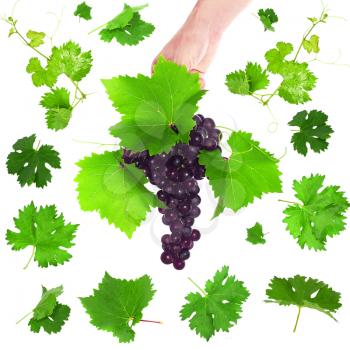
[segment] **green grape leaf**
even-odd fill
[[[17,179],[21,186],[28,185],[35,183],[36,187],[42,188],[50,182],[52,178],[51,171],[49,167],[57,169],[61,168],[59,153],[53,149],[53,147],[49,145],[41,145],[34,148],[34,144],[37,136],[34,133],[33,135],[17,140],[13,147],[14,151],[9,154],[7,160],[7,169],[9,174],[17,174]]]
[[[228,276],[229,267],[225,266],[222,269],[217,271],[213,279],[206,282],[205,289],[195,293],[191,293],[186,296],[187,303],[182,308],[180,312],[180,316],[182,320],[189,319],[189,327],[193,330],[200,336],[204,338],[208,341],[215,333],[221,331],[228,332],[230,328],[234,326],[240,318],[240,314],[242,310],[242,304],[247,300],[249,293],[242,282],[237,280],[234,276]]]
[[[73,240],[75,236],[74,234],[79,225],[65,224],[64,218],[62,214],[58,216],[55,205],[36,208],[32,202],[19,211],[18,218],[13,218],[17,231],[7,230],[6,238],[9,245],[11,245],[13,250],[18,251],[30,246],[33,246],[33,254],[34,260],[38,262],[39,267],[44,267],[61,265],[70,260],[72,255],[66,250],[74,245]]]
[[[256,223],[253,227],[247,229],[247,236],[246,241],[247,241],[255,245],[256,244],[265,244],[266,242],[264,235],[262,226],[260,223]]]
[[[297,63],[289,62],[285,64],[285,70],[283,74],[283,80],[279,88],[278,95],[288,102],[292,104],[297,104],[304,103],[311,100],[308,92],[312,90],[315,86],[317,79],[313,73],[308,70],[308,63]]]
[[[122,161],[122,150],[115,152],[106,152],[102,154],[93,154],[76,163],[81,169],[75,180],[78,184],[78,200],[83,211],[96,211],[100,214],[101,218],[106,218],[108,222],[121,230],[130,238],[136,229],[145,220],[147,213],[158,203],[155,195],[144,187],[147,181],[144,173],[133,165],[124,164]]]
[[[229,74],[226,77],[226,84],[229,90],[230,91],[235,94],[246,95],[250,95],[259,90],[265,89],[269,84],[268,74],[266,70],[263,70],[259,64],[249,62],[246,66],[245,71],[240,70]]]
[[[259,143],[252,139],[251,134],[241,131],[236,131],[231,134],[228,143],[232,151],[230,158],[226,159],[222,157],[220,150],[210,151],[202,151],[199,156],[199,164],[206,166],[206,174],[216,197],[218,197],[221,210],[217,210],[216,214],[221,213],[224,207],[232,209],[235,212],[253,202],[255,198],[261,198],[262,194],[266,193],[281,192],[281,187],[280,172],[278,168],[278,161],[267,151],[260,147]]]
[[[293,51],[293,47],[291,43],[278,42],[275,48],[266,52],[265,57],[268,63],[267,69],[271,72],[282,76],[283,80],[278,89],[278,95],[291,104],[297,104],[304,103],[311,100],[309,93],[315,86],[317,79],[313,73],[308,68],[308,64],[296,62],[295,59],[289,61],[285,58]]]
[[[155,28],[153,24],[143,21],[140,16],[139,12],[148,5],[136,7],[131,7],[126,4],[125,3],[123,11],[110,21],[107,23],[105,28],[100,31],[100,37],[102,41],[110,42],[114,39],[122,45],[136,45],[152,34]]]
[[[57,75],[64,74],[71,79],[76,82],[80,81],[90,72],[92,65],[92,58],[91,51],[83,52],[82,51],[79,45],[69,40],[68,42],[59,47],[54,47],[49,61],[48,62],[48,70],[55,71],[59,73]]]
[[[40,301],[32,311],[32,317],[28,324],[32,332],[38,333],[42,327],[48,334],[54,333],[58,333],[62,328],[65,322],[69,317],[70,312],[70,308],[68,306],[58,303],[57,299],[63,292],[63,285],[55,288],[49,289],[42,287],[42,295]]]
[[[283,73],[285,66],[284,66],[286,62],[285,57],[292,53],[293,51],[293,46],[291,43],[279,42],[276,44],[276,48],[274,48],[266,52],[265,57],[268,63],[267,69],[271,72],[276,74],[280,74]]]
[[[313,35],[309,38],[311,39],[304,39],[302,44],[304,49],[309,53],[317,53],[320,51],[319,44],[319,36],[315,35]]]
[[[278,17],[273,9],[269,8],[265,9],[261,9],[258,11],[258,15],[264,27],[265,31],[270,30],[268,31],[273,31],[275,30],[273,26],[273,24],[278,22]]]
[[[341,192],[339,186],[331,186],[323,187],[324,176],[318,175],[312,175],[309,177],[304,177],[299,181],[294,180],[293,187],[296,193],[295,197],[302,202],[290,205],[284,210],[285,217],[283,221],[286,225],[291,234],[297,241],[302,249],[306,246],[310,249],[319,250],[325,250],[327,238],[335,236],[345,229],[345,213],[349,206],[349,204],[343,192]]]
[[[90,20],[92,18],[91,14],[91,10],[92,8],[88,5],[87,5],[85,1],[81,3],[77,6],[77,7],[74,13],[74,16],[79,16],[77,17],[82,18],[86,20]]]
[[[56,84],[59,74],[56,69],[52,65],[46,68],[42,67],[40,60],[36,57],[33,58],[30,58],[29,62],[26,68],[27,73],[31,74],[32,80],[34,86],[39,87],[45,85],[49,87],[53,87]]]
[[[106,272],[102,281],[92,295],[88,297],[84,297],[80,298],[82,304],[91,318],[91,323],[98,329],[112,332],[113,336],[118,338],[121,343],[127,343],[134,340],[135,336],[134,326],[141,321],[144,309],[153,298],[155,291],[150,277],[146,275],[134,280],[117,279],[112,277]]]
[[[12,27],[11,27],[8,33],[8,37],[10,37],[16,33],[15,29]]]
[[[333,314],[342,306],[340,302],[340,293],[336,292],[325,283],[316,279],[306,277],[298,275],[291,278],[282,278],[274,277],[269,284],[269,288],[265,291],[268,298],[265,302],[276,303],[279,305],[286,306],[295,305],[300,309],[294,329],[295,332],[298,323],[300,311],[304,307],[319,311],[325,314],[335,320]]]
[[[63,326],[68,319],[70,314],[70,308],[66,305],[58,303],[50,316],[38,320],[34,318],[30,319],[29,324],[31,332],[38,333],[42,327],[47,334],[60,332]]]
[[[187,144],[189,137],[189,133],[195,124],[192,118],[198,108],[197,104],[205,92],[200,87],[199,74],[190,74],[185,66],[180,66],[161,57],[154,67],[154,72],[151,78],[140,74],[135,78],[124,76],[116,77],[109,80],[102,80],[113,105],[122,116],[122,120],[111,128],[111,134],[121,140],[119,145],[133,151],[149,150],[151,155],[169,151],[176,143],[181,141]]]
[[[46,120],[48,128],[56,131],[64,129],[68,124],[71,118],[73,109],[72,105],[70,103],[70,98],[69,91],[64,88],[58,88],[50,90],[52,91],[43,95],[40,103],[46,110]]]
[[[48,289],[44,287],[42,287],[42,296],[39,302],[35,308],[33,310],[33,318],[37,320],[39,320],[46,317],[51,315],[57,303],[57,299],[63,292],[63,286],[60,286],[52,289]]]
[[[33,48],[35,48],[41,46],[43,43],[44,45],[44,39],[46,35],[44,32],[38,32],[31,30],[29,30],[26,35],[29,40],[29,46]]]
[[[295,126],[299,128],[299,131],[294,132],[291,141],[295,150],[302,155],[306,156],[308,150],[307,143],[310,147],[314,152],[319,153],[326,150],[328,147],[328,140],[333,132],[333,129],[327,124],[328,116],[324,113],[320,111],[314,110],[308,112],[304,110],[296,114],[293,118],[288,124],[291,126]]]

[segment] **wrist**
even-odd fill
[[[212,38],[220,39],[226,29],[228,24],[220,18],[220,14],[216,14],[215,8],[213,6],[212,0],[198,0],[196,4],[184,25],[185,28],[192,27],[190,28],[195,28],[199,31],[206,34]]]

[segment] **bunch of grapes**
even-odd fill
[[[161,239],[163,251],[161,255],[161,261],[165,264],[173,264],[175,269],[180,270],[185,267],[185,262],[190,256],[190,251],[193,247],[195,242],[199,240],[201,235],[197,229],[193,229],[194,220],[200,215],[201,211],[199,207],[200,201],[198,181],[205,177],[205,168],[198,163],[198,155],[200,150],[206,150],[211,151],[219,148],[219,142],[221,138],[221,132],[216,128],[213,120],[198,114],[194,116],[196,125],[190,133],[189,144],[179,143],[172,148],[169,153],[162,153],[152,156],[146,151],[135,153],[124,149],[123,158],[125,163],[129,164],[134,163],[136,167],[143,170],[151,183],[160,189],[157,193],[157,197],[164,203],[164,207],[159,208],[163,223],[169,227],[171,233],[163,235]],[[177,131],[175,125],[173,131]]]

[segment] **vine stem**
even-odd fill
[[[6,22],[10,24],[12,27],[14,31],[14,33],[18,35],[25,45],[32,49],[33,50],[42,57],[48,61],[50,61],[50,58],[42,52],[36,48],[31,46],[27,39],[19,32],[16,26],[16,22],[12,19],[13,20],[8,20],[7,18]],[[67,76],[67,77],[71,82],[79,93],[80,93],[81,97],[80,101],[86,98],[86,94],[81,90],[77,82],[73,81],[72,78],[71,78]]]
[[[30,264],[33,259],[33,258],[35,254],[35,250],[36,252],[35,246],[33,246],[32,253],[26,265],[25,265],[23,269],[26,270]]]
[[[229,130],[229,131],[234,132],[234,130],[228,127],[222,126],[215,126],[218,128]]]
[[[307,30],[304,34],[300,43],[293,59],[292,62],[296,62],[297,59],[300,53],[303,46],[304,41],[305,41],[314,29],[318,24],[324,22],[325,9],[323,9],[321,14],[318,20],[313,23],[312,24]],[[274,96],[278,93],[280,86],[281,85],[279,85],[272,94],[266,94],[266,96],[270,96],[265,100],[263,99],[263,95],[260,99],[258,96],[251,95],[256,99],[259,100],[264,106],[268,106],[269,103]]]
[[[279,199],[277,200],[280,202],[292,204],[299,205],[299,203],[291,201]]]
[[[207,294],[197,283],[192,280],[192,278],[188,277],[188,280],[203,294],[203,296],[206,296]]]
[[[300,306],[298,306],[298,311],[296,320],[293,330],[294,334],[295,333],[299,322],[301,310],[303,308]]]
[[[261,101],[264,106],[268,106],[269,103],[272,98],[276,95],[279,90],[280,86],[278,86],[268,98],[269,99],[265,100],[261,99]]]
[[[107,25],[109,23],[107,22],[97,27],[89,32],[88,31],[88,35],[89,35],[95,32],[100,29],[101,29]]]
[[[31,311],[25,315],[20,319],[15,323],[18,324],[21,322],[33,313],[33,311]]]
[[[323,20],[325,13],[325,8],[323,8],[322,12],[318,20],[312,24],[308,30],[307,30],[303,36],[303,37],[294,57],[293,62],[295,62],[303,46],[303,44],[304,42],[311,33],[315,27],[319,24],[323,22]]]
[[[86,141],[73,139],[74,142],[89,144],[97,145],[102,146],[116,146],[116,144],[109,144],[96,142],[90,141]]]

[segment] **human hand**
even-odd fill
[[[216,53],[223,32],[233,19],[251,0],[199,0],[184,24],[171,40],[164,47],[152,63],[152,67],[157,61],[159,56],[163,56],[167,59],[181,65],[185,65],[191,73],[199,73],[202,87],[206,84],[204,78],[208,68]]]

